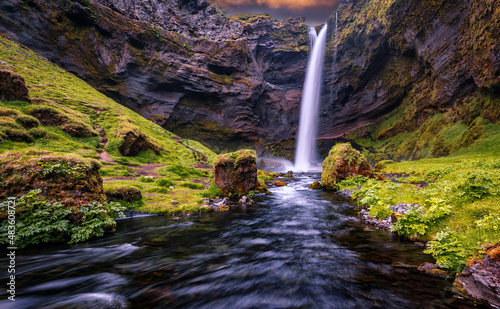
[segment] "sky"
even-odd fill
[[[309,0],[212,0],[217,6],[229,15],[242,14],[244,13],[251,14],[270,13],[275,19],[282,20],[289,17],[306,17],[306,23],[311,26],[316,26],[326,23],[330,15],[336,8],[340,0],[317,0],[313,1]]]

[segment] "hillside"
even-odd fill
[[[101,163],[100,175],[104,178],[104,188],[110,196],[115,191],[126,188],[135,187],[142,190],[143,197],[132,207],[155,212],[169,212],[182,211],[182,207],[191,207],[197,205],[201,199],[199,192],[204,186],[198,183],[195,190],[189,189],[184,180],[201,179],[209,185],[209,171],[199,171],[194,168],[212,165],[215,154],[198,142],[182,139],[100,93],[80,79],[23,46],[17,44],[2,36],[0,40],[0,69],[10,70],[22,76],[28,86],[31,102],[21,101],[0,101],[2,127],[0,131],[0,153],[20,152],[27,155],[62,157],[69,155],[81,158],[98,159]],[[150,182],[143,176],[155,176],[157,181]],[[170,200],[179,200],[177,205],[170,204]],[[168,186],[176,186],[177,190],[169,190]],[[20,169],[24,166],[22,161],[18,163]]]
[[[210,2],[194,0],[184,1],[147,1],[143,0],[123,1],[96,0],[88,1],[41,1],[35,0],[23,1],[17,0],[0,3],[0,31],[6,34],[78,76],[103,93],[167,129],[186,138],[197,139],[218,152],[226,149],[235,150],[243,146],[276,141],[292,137],[296,133],[301,95],[309,47],[308,29],[302,18],[291,18],[279,23],[268,14],[227,17]]]

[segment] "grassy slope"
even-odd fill
[[[5,111],[13,110],[19,114],[27,112],[35,106],[45,107],[49,106],[67,117],[71,123],[77,123],[97,135],[95,128],[104,128],[108,142],[105,149],[113,160],[117,162],[136,165],[142,165],[148,163],[156,163],[172,166],[192,167],[199,163],[211,164],[216,155],[198,142],[182,140],[182,144],[176,141],[178,137],[112,100],[89,86],[85,82],[48,61],[39,55],[0,35],[0,68],[11,70],[23,76],[29,88],[31,98],[41,98],[32,104],[21,102],[0,102],[0,107]],[[98,149],[101,140],[99,136],[83,138],[72,137],[62,130],[60,126],[40,126],[36,130],[39,134],[24,130],[33,136],[33,142],[16,142],[5,139],[0,145],[0,152],[39,150],[64,153],[74,153],[84,157],[99,158]],[[158,154],[149,149],[133,157],[122,156],[119,151],[119,147],[123,142],[122,133],[133,130],[146,136],[149,143],[158,146],[160,150]],[[143,209],[148,210],[148,204],[155,204],[154,212],[170,212],[176,208],[180,209],[183,207],[162,203],[166,200],[178,199],[176,190],[165,190],[155,189],[160,192],[145,194]],[[105,164],[101,172],[105,177],[120,176],[135,176],[132,168],[117,164]],[[195,206],[200,198],[196,190],[179,190],[180,202],[185,201]],[[187,178],[200,178],[207,182],[209,173],[191,172]],[[22,127],[16,124],[12,117],[1,116],[1,122],[15,125],[18,130],[22,131]],[[207,157],[207,162],[201,162],[199,154],[183,146],[186,145]],[[143,186],[136,180],[128,180],[127,185]],[[173,173],[174,186],[179,177]],[[106,182],[105,187],[112,185]]]

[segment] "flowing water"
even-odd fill
[[[321,170],[320,165],[315,166],[318,157],[316,147],[316,142],[318,127],[318,120],[322,81],[324,58],[327,35],[327,25],[325,25],[320,32],[316,40],[316,30],[310,27],[310,39],[312,47],[309,59],[304,86],[301,106],[301,110],[295,158],[295,171],[306,171]]]
[[[447,281],[420,273],[410,266],[430,260],[415,245],[395,241],[388,232],[374,231],[350,218],[357,213],[350,201],[332,192],[307,189],[307,185],[316,180],[320,175],[299,175],[286,187],[272,189],[273,196],[256,196],[256,206],[235,209],[228,212],[181,218],[153,216],[120,220],[115,233],[98,240],[76,245],[44,246],[40,248],[19,250],[16,278],[17,294],[15,303],[6,299],[5,288],[1,293],[0,308],[240,308],[473,308],[453,298],[445,289],[449,285]],[[3,258],[0,268],[7,269],[7,262]],[[3,272],[2,283],[7,279]]]

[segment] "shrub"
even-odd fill
[[[174,182],[172,180],[163,178],[164,179],[157,179],[155,183],[158,186],[169,188],[169,187],[174,185]]]
[[[26,132],[27,131],[9,128],[4,131],[4,133],[9,140],[16,142],[24,142],[29,143],[33,142],[33,138]]]
[[[155,179],[151,176],[140,176],[138,180],[141,182],[150,183],[155,182]]]
[[[199,189],[204,189],[204,185],[201,183],[185,182],[184,182],[180,184],[183,188],[184,187],[192,189],[201,190]]]
[[[28,129],[28,133],[32,138],[36,139],[43,138],[47,135],[47,133],[44,129],[38,128],[33,128],[29,130]]]
[[[161,168],[158,170],[159,174],[163,176],[167,174],[165,171],[170,172],[177,175],[181,178],[183,179],[191,177],[203,177],[208,176],[208,172],[206,171],[199,170],[191,167],[188,167],[178,164],[174,165],[173,165]]]
[[[16,203],[16,209],[15,234],[9,234],[9,220],[4,220],[0,228],[0,243],[14,245],[20,248],[30,245],[55,242],[66,242],[73,243],[87,240],[93,237],[100,237],[107,231],[114,229],[116,223],[113,218],[123,216],[121,205],[116,203],[109,203],[104,205],[94,202],[80,208],[74,213],[70,208],[65,208],[63,204],[57,202],[52,203],[37,199],[36,196],[42,190],[33,190],[24,196],[19,198],[10,198],[6,201],[0,204],[0,212],[4,213],[8,213],[8,209],[9,203]],[[72,221],[75,216],[81,218],[77,223]]]

